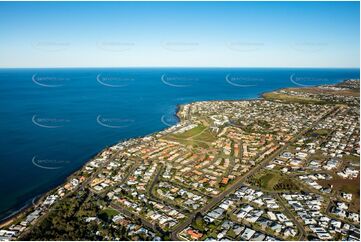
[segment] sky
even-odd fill
[[[0,68],[33,67],[45,68],[60,67],[316,67],[327,67],[352,68],[360,66],[360,9],[359,2],[0,2]]]

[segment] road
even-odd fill
[[[293,215],[287,206],[284,202],[282,198],[280,197],[279,193],[275,193],[277,194],[274,194],[277,199],[283,208],[283,210],[287,217],[291,218],[292,220],[295,224],[296,225],[299,232],[298,242],[299,241],[304,241],[305,239],[306,233],[303,226],[300,223]]]

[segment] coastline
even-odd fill
[[[25,203],[22,207],[18,209],[11,214],[1,220],[0,221],[0,229],[4,228],[5,227],[10,223],[20,218],[27,213],[40,204],[40,202],[44,200],[47,196],[51,194],[56,190],[63,186],[72,176],[76,175],[76,173],[83,169],[83,167],[87,165],[92,159],[96,157],[107,149],[115,145],[121,143],[119,142],[115,143],[107,146],[100,151],[98,152],[85,162],[81,167],[70,174],[64,178],[64,180],[54,187],[41,194],[39,194],[32,198],[28,200],[30,202]],[[134,139],[136,138],[129,138],[131,139],[127,139],[127,140]]]
[[[135,139],[137,139],[149,136],[155,135],[172,127],[182,122],[182,118],[180,115],[182,108],[186,105],[192,104],[198,102],[209,102],[220,101],[224,102],[245,101],[249,101],[263,99],[263,98],[259,93],[257,98],[245,99],[240,99],[218,100],[194,101],[189,103],[177,104],[175,108],[175,115],[177,119],[176,123],[161,130],[156,131],[147,135],[134,137],[123,140],[109,145],[104,148],[94,155],[89,159],[78,169],[67,176],[61,183],[45,192],[36,196],[30,200],[32,202],[28,202],[23,206],[15,211],[11,214],[1,220],[0,221],[0,229],[1,229],[9,225],[14,221],[20,218],[28,213],[49,195],[54,191],[58,189],[63,186],[66,182],[78,172],[82,170],[92,159],[96,157],[107,149],[120,143]],[[34,203],[34,199],[37,201]]]
[[[69,175],[58,185],[54,187],[42,194],[35,196],[32,201],[36,198],[38,198],[36,204],[32,202],[26,204],[21,208],[14,212],[14,214],[7,217],[0,221],[0,229],[5,227],[15,220],[20,218],[35,207],[42,201],[50,194],[54,191],[61,187],[72,177],[78,172],[82,170],[92,159],[96,157],[107,149],[118,144],[126,141],[145,137],[154,135],[158,133],[166,130],[184,121],[180,115],[182,108],[186,105],[190,105],[194,103],[201,102],[225,102],[246,101],[261,100],[266,99],[262,96],[265,95],[263,94],[285,89],[287,88],[280,88],[274,90],[257,94],[257,97],[248,99],[244,98],[237,99],[219,100],[215,100],[195,101],[181,104],[177,104],[175,108],[175,114],[178,120],[174,125],[166,127],[163,129],[149,134],[144,136],[133,137],[107,146],[93,156],[88,160],[78,169]]]
[[[5,218],[0,221],[0,229],[6,227],[14,221],[20,218],[25,215],[31,210],[35,207],[39,205],[45,198],[56,190],[63,186],[70,178],[74,176],[80,171],[91,161],[106,150],[114,146],[126,141],[133,140],[146,137],[155,135],[168,129],[173,127],[178,124],[185,120],[179,115],[185,105],[190,105],[199,102],[230,102],[245,101],[264,100],[268,100],[264,96],[264,94],[286,89],[290,88],[292,87],[286,87],[284,88],[280,88],[273,90],[257,94],[257,97],[253,98],[246,99],[246,98],[223,100],[215,100],[195,101],[181,104],[177,104],[175,108],[175,114],[177,118],[177,122],[176,123],[161,130],[146,135],[135,137],[129,138],[109,145],[104,148],[94,155],[89,158],[80,168],[73,172],[69,175],[58,185],[50,189],[42,194],[38,195],[31,199],[29,203],[20,208],[12,214]],[[318,86],[311,86],[308,88],[316,87]],[[339,82],[346,81],[344,80]]]

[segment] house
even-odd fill
[[[239,225],[237,225],[233,227],[233,230],[236,236],[237,236],[242,232],[245,230],[245,226],[241,225],[243,226]]]
[[[241,238],[245,240],[250,240],[252,236],[256,233],[256,231],[249,228],[246,228],[244,232],[242,233]]]
[[[260,232],[256,232],[250,240],[253,241],[263,241],[265,239],[266,235]]]
[[[186,232],[188,236],[189,235],[192,240],[200,240],[203,236],[203,234],[198,231],[192,229],[188,229]]]

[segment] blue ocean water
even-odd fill
[[[0,115],[0,219],[4,219],[25,205],[31,203],[32,199],[60,184],[73,172],[78,169],[89,159],[105,147],[126,139],[146,135],[163,129],[177,122],[175,115],[177,105],[202,100],[228,100],[257,98],[263,92],[286,87],[305,86],[334,83],[349,78],[359,78],[360,74],[359,69],[332,69],[248,68],[129,68],[110,69],[0,69]]]

